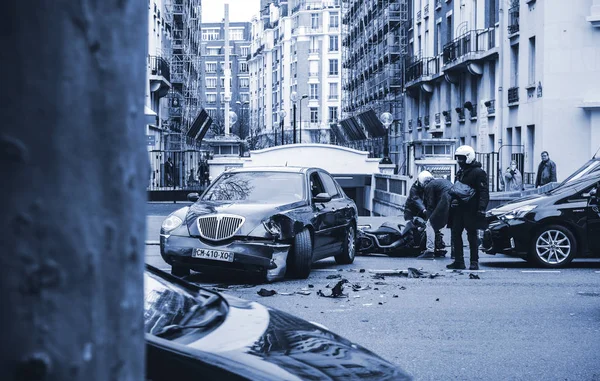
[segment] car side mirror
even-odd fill
[[[187,194],[187,200],[191,202],[197,202],[200,197],[199,193],[195,192],[194,192]]]
[[[327,193],[320,193],[313,197],[313,202],[318,203],[325,203],[331,201],[332,197]]]

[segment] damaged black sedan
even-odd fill
[[[353,200],[347,197],[339,185],[328,172],[317,168],[281,167],[252,167],[229,170],[220,175],[202,195],[190,194],[187,198],[196,202],[188,207],[181,208],[167,217],[161,226],[160,241],[161,256],[172,268],[172,275],[183,276],[189,274],[190,269],[204,271],[219,269],[249,271],[263,275],[269,281],[281,279],[287,274],[299,278],[308,278],[313,262],[331,256],[340,264],[350,264],[354,261],[357,218],[357,208]]]

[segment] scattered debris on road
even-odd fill
[[[477,274],[471,273],[469,275],[470,280],[471,279],[481,279]]]
[[[261,288],[258,292],[257,290],[257,294],[263,297],[273,296],[274,295],[278,293],[274,290],[267,290],[263,288]]]
[[[344,284],[350,282],[346,279],[342,279],[331,289],[331,293],[324,293],[320,290],[317,291],[317,295],[324,297],[336,298],[343,297],[348,297],[348,295],[344,294],[343,291]]]
[[[328,279],[340,279],[341,277],[341,275],[337,274],[333,275],[329,275],[325,278]]]
[[[297,291],[296,294],[304,295],[307,296],[305,295],[310,295],[311,293],[310,291],[306,291],[300,290],[302,291]]]

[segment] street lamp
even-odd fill
[[[380,115],[380,120],[385,127],[386,130],[384,138],[384,156],[380,162],[380,164],[393,164],[389,156],[389,127],[393,122],[393,116],[390,112],[385,112]]]
[[[279,112],[280,121],[281,133],[281,145],[284,145],[284,119],[286,115],[287,114],[285,110],[281,109]],[[275,140],[275,146],[277,143],[276,138]]]
[[[243,101],[245,102],[237,101],[236,100],[236,104],[240,107],[241,119],[239,128],[240,134],[240,138],[245,138],[242,136],[243,132],[242,129],[243,129],[245,125],[244,121],[245,121],[244,115],[245,117],[244,110],[244,106],[248,106],[249,102],[250,101]],[[250,133],[250,137],[252,134],[251,128],[249,128],[249,129]]]
[[[302,140],[302,126],[301,122],[302,108],[302,99],[308,98],[307,94],[302,95],[299,99],[296,91],[295,93],[295,91],[291,93],[290,97],[293,103],[293,127],[294,137],[293,142],[296,143],[296,102],[299,100],[300,104],[300,119],[299,117],[300,124],[300,128],[299,130],[300,134],[299,141],[301,144]]]

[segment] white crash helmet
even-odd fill
[[[475,152],[474,150],[471,146],[465,145],[458,147],[455,152],[455,159],[457,155],[461,155],[466,157],[466,162],[467,164],[471,164],[475,159]]]
[[[430,181],[433,180],[433,176],[429,171],[425,170],[419,173],[417,178],[419,185],[424,186]]]

